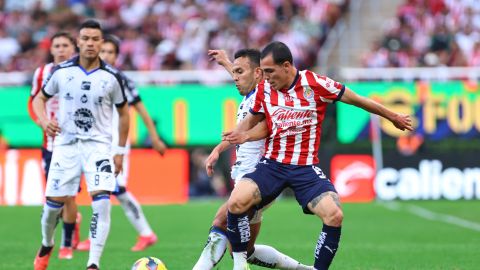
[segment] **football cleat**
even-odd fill
[[[61,247],[59,250],[58,258],[61,259],[67,259],[69,260],[73,258],[73,251],[72,247]]]
[[[34,261],[34,270],[46,270],[48,266],[50,257],[53,249],[53,247],[47,254],[41,257],[39,256],[40,254],[40,250],[37,254]]]
[[[76,249],[76,250],[83,251],[89,251],[90,249],[90,239],[87,239],[77,244]]]
[[[156,235],[154,234],[152,234],[148,236],[139,236],[137,242],[131,249],[131,251],[142,251],[146,249],[148,247],[156,243],[158,239]]]

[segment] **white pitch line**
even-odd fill
[[[429,210],[425,208],[413,205],[407,205],[402,207],[401,204],[394,202],[388,202],[380,204],[384,207],[393,211],[399,211],[403,208],[407,208],[405,210],[410,213],[428,220],[439,221],[450,224],[480,232],[480,223],[478,223],[460,218],[455,216],[444,214],[436,213]]]

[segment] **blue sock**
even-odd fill
[[[341,231],[341,227],[334,227],[323,224],[323,228],[316,245],[315,254],[315,261],[314,265],[315,269],[320,270],[324,270],[328,269],[337,251],[340,239]]]
[[[234,214],[228,211],[227,220],[227,235],[228,239],[231,244],[233,252],[246,252],[248,243],[250,239],[250,230],[249,221],[247,213],[239,214]]]
[[[70,247],[72,246],[72,242],[73,232],[75,227],[75,223],[68,223],[64,222],[63,227],[63,233],[62,237],[63,239],[62,244],[63,242],[63,247]]]

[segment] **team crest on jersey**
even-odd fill
[[[312,99],[314,95],[313,91],[310,87],[306,86],[308,87],[304,87],[304,94],[303,92],[305,99]]]
[[[87,132],[92,128],[94,123],[95,123],[95,119],[93,116],[92,112],[88,109],[84,108],[79,108],[81,109],[76,110],[73,116],[73,119],[76,126],[81,129],[85,132]]]

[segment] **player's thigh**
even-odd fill
[[[75,144],[71,145],[62,145],[56,146],[53,152],[48,177],[45,194],[48,197],[53,197],[74,196],[77,194],[81,173],[81,162],[80,155],[78,155],[77,148]]]
[[[287,186],[287,182],[283,176],[283,174],[280,169],[280,163],[273,161],[268,159],[262,158],[256,166],[254,171],[245,175],[238,183],[237,185],[241,183],[246,180],[250,182],[254,182],[256,185],[256,189],[247,191],[249,192],[256,192],[249,195],[256,197],[254,204],[258,210],[267,205],[277,198],[280,194]]]
[[[84,171],[87,187],[87,191],[92,195],[100,191],[108,191],[113,192],[116,188],[116,181],[113,172],[114,165],[109,145],[100,143],[88,142],[84,143],[83,162]]]
[[[249,178],[244,178],[237,182],[232,192],[228,201],[228,210],[235,212],[245,212],[253,206],[260,203],[261,201],[260,191],[256,182]]]
[[[331,182],[321,170],[319,167],[310,165],[304,166],[300,166],[292,165],[291,168],[292,173],[288,174],[290,186],[294,192],[296,199],[303,209],[304,213],[309,214],[316,214],[311,211],[310,207],[308,206],[310,202],[323,194],[327,192],[331,192],[336,193],[335,188]]]
[[[343,220],[343,212],[340,203],[338,194],[332,191],[328,191],[321,194],[308,203],[308,209],[314,214],[318,216],[322,219],[325,224],[332,226],[340,226]]]

